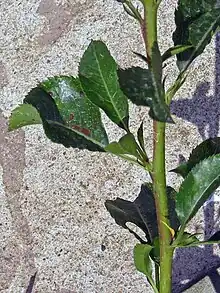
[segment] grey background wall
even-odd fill
[[[132,248],[136,242],[134,238],[116,225],[104,208],[104,200],[119,196],[130,200],[135,198],[139,192],[141,183],[149,179],[143,172],[131,165],[108,155],[70,149],[50,143],[40,127],[28,127],[24,130],[7,134],[6,120],[12,108],[22,101],[26,93],[40,81],[50,76],[62,74],[77,75],[77,66],[81,56],[91,39],[100,39],[106,42],[113,55],[121,66],[125,67],[131,64],[143,64],[132,54],[132,50],[144,54],[144,48],[137,24],[123,13],[122,7],[113,0],[88,1],[84,0],[22,0],[1,0],[0,5],[0,173],[0,293],[24,293],[30,277],[37,271],[35,293],[100,293],[151,292],[142,275],[135,271],[132,258]],[[176,124],[167,128],[167,168],[170,169],[178,164],[180,154],[187,158],[192,148],[208,136],[218,133],[218,124],[213,123],[219,116],[218,90],[219,79],[216,73],[220,59],[219,52],[215,49],[217,42],[213,41],[200,59],[194,63],[190,76],[172,106]],[[209,274],[211,278],[207,279],[202,287],[208,286],[210,291],[220,283],[216,270],[210,275],[210,270],[220,265],[218,247],[191,249],[188,257],[183,251],[177,251],[174,272],[174,291],[178,292],[188,283]],[[216,203],[210,202],[189,225],[189,231],[202,233],[207,237],[215,232],[219,226],[218,192],[214,199]],[[173,16],[177,0],[164,0],[161,6],[159,21],[160,46],[163,51],[172,45],[171,36],[174,29]],[[130,105],[132,130],[136,130],[142,118],[146,113],[146,109]],[[145,135],[149,153],[151,153],[152,121],[146,117]],[[166,71],[168,84],[172,81],[177,71],[174,60],[170,60]],[[122,134],[109,122],[105,119],[110,137],[116,139]],[[180,179],[174,175],[169,173],[167,182],[177,188]]]

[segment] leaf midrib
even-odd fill
[[[116,105],[115,107],[114,99],[113,101],[112,96],[109,91],[108,87],[106,83],[103,75],[102,72],[99,62],[98,58],[97,53],[94,46],[93,45],[93,50],[95,57],[96,62],[97,64],[101,79],[102,79],[104,86],[108,95],[109,99],[111,102],[115,111],[117,114],[120,120],[123,124],[126,129],[126,125],[124,125],[123,119],[118,111]],[[115,96],[117,92],[117,90],[116,90],[113,96]]]
[[[99,146],[104,149],[105,149],[106,146],[102,144],[96,140],[89,136],[84,135],[82,132],[78,131],[67,126],[60,123],[56,122],[52,120],[46,120],[49,124],[53,124],[61,126],[69,130],[70,130],[75,133],[81,136],[87,140]]]

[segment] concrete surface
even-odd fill
[[[36,283],[34,289],[34,293],[132,293],[151,292],[142,275],[135,271],[132,259],[132,248],[136,242],[131,235],[116,225],[104,208],[104,200],[118,196],[133,200],[139,191],[141,183],[148,179],[146,175],[135,167],[108,155],[91,153],[86,151],[72,150],[49,142],[40,127],[31,127],[12,133],[7,133],[6,119],[12,108],[16,106],[30,89],[46,77],[61,74],[76,74],[80,57],[91,39],[101,39],[106,42],[114,56],[122,66],[141,63],[130,51],[144,52],[138,26],[124,14],[119,4],[112,0],[89,1],[85,0],[22,0],[1,0],[0,5],[0,73],[0,140],[0,293],[24,293],[31,276],[37,271]],[[212,122],[219,118],[218,93],[219,78],[214,70],[218,67],[219,53],[215,54],[214,40],[201,57],[195,62],[190,77],[172,105],[173,113],[177,114],[176,124],[168,127],[167,146],[167,166],[169,170],[178,164],[179,154],[188,157],[191,149],[205,137],[218,133],[218,126]],[[209,275],[210,270],[220,265],[218,247],[205,249],[200,248],[187,252],[177,251],[174,269],[174,292],[179,292],[184,285],[205,274]],[[211,202],[201,212],[189,225],[190,232],[200,232],[208,236],[219,230],[219,197],[218,192],[214,199],[216,203]],[[172,44],[171,35],[174,28],[173,17],[176,0],[164,0],[160,10],[160,34],[162,51]],[[131,107],[131,126],[136,129],[147,109]],[[152,151],[150,144],[152,140],[151,120],[147,118],[145,125],[145,135],[149,153]],[[167,71],[169,84],[177,72],[174,60],[170,60]],[[120,134],[111,122],[106,124],[111,138],[117,138]],[[180,179],[169,173],[167,182],[177,187]],[[213,278],[204,278],[202,287],[208,286],[209,279],[214,283]],[[195,105],[194,100],[200,104],[199,110]],[[215,113],[210,114],[213,108]],[[208,289],[207,293],[214,292]]]
[[[215,289],[214,289],[212,284],[208,277],[205,278],[200,281],[194,286],[193,291],[195,293],[214,293],[216,292]],[[188,293],[191,293],[192,291],[193,290],[189,289],[184,292]]]

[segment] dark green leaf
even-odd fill
[[[23,105],[20,105],[13,110],[9,119],[9,131],[17,129],[27,125],[42,124],[42,121],[38,112],[32,105],[25,104],[21,104]]]
[[[60,143],[67,147],[71,147],[83,149],[87,149],[93,151],[104,151],[105,144],[108,144],[108,139],[104,128],[101,121],[101,115],[98,108],[88,100],[83,92],[79,81],[77,78],[63,76],[51,78],[44,82],[39,86],[31,91],[24,100],[24,103],[30,104],[37,109],[43,122],[44,129],[46,134],[53,142]]]
[[[105,147],[105,151],[118,155],[123,154],[127,154],[133,156],[138,159],[142,160],[142,158],[139,153],[137,144],[133,134],[129,133],[130,134],[127,134],[120,139],[119,142],[113,142],[108,145]]]
[[[160,77],[156,77],[149,69],[145,69],[138,67],[134,67],[123,70],[119,68],[118,74],[120,86],[125,95],[135,104],[138,105],[147,106],[151,108],[150,114],[152,118],[161,121],[166,121],[169,115],[169,111],[168,107],[165,102],[164,97],[164,92],[163,88],[160,83],[161,83]]]
[[[183,182],[181,186],[179,191],[176,196],[176,211],[182,227],[184,227],[188,222],[196,213],[209,197],[218,187],[220,184],[220,155],[216,155],[202,161],[193,168]]]
[[[154,94],[152,98],[152,104],[149,113],[150,117],[155,120],[163,122],[168,122],[173,123],[172,117],[171,117],[169,108],[165,101],[165,91],[162,84],[162,58],[157,43],[155,43],[152,49],[151,71],[152,82],[154,90]]]
[[[152,190],[152,183],[148,183],[141,186],[141,191],[139,195],[134,202],[132,202],[118,198],[115,201],[109,200],[106,201],[105,205],[107,209],[115,220],[117,224],[121,226],[126,229],[128,229],[126,223],[129,222],[133,223],[143,230],[149,243],[152,243],[154,238],[158,236],[158,232],[156,211],[154,198]],[[172,228],[176,231],[179,227],[179,221],[176,214],[175,209],[175,191],[171,187],[167,187],[167,193],[169,201],[169,216]]]
[[[173,173],[179,174],[184,178],[188,175],[189,171],[188,172],[188,167],[187,163],[183,163],[176,168],[172,170],[169,171],[171,172],[175,172]]]
[[[215,137],[217,138],[210,138],[204,141],[195,148],[192,152],[187,162],[182,164],[175,169],[170,171],[177,173],[181,175],[185,178],[187,175],[192,169],[192,168],[200,162],[209,157],[218,154],[220,154],[220,137]]]
[[[151,107],[152,103],[152,98],[154,94],[153,82],[152,79],[151,75],[150,70],[141,68],[139,67],[130,67],[132,68],[124,69],[126,70],[120,69],[118,70],[118,74],[120,86],[125,95],[135,104],[137,105],[141,105]]]
[[[205,47],[209,44],[211,40],[213,35],[218,27],[220,23],[220,9],[217,9],[210,11],[202,15],[189,26],[189,39],[191,44],[195,47],[196,47],[201,40],[204,40],[201,46],[204,47],[200,50],[203,51]]]
[[[184,20],[191,18],[193,18],[215,8],[218,1],[216,0],[178,0],[178,7],[182,12],[184,16]]]
[[[57,77],[51,78],[42,83],[41,85],[47,92],[51,94],[58,108],[59,112],[64,120],[66,125],[73,130],[77,130],[87,136],[89,136],[96,141],[103,145],[108,145],[108,140],[107,135],[103,126],[101,119],[101,115],[98,107],[93,104],[86,96],[83,92],[79,79],[71,77],[64,76]]]
[[[213,35],[218,27],[220,23],[220,11],[218,8],[216,0],[209,1],[187,0],[178,0],[178,8],[175,14],[176,30],[173,35],[173,40],[175,45],[193,45],[193,48],[187,50],[177,55],[178,65],[181,71],[188,67],[191,62],[199,55],[203,52],[205,48],[210,42]]]
[[[134,261],[136,269],[140,272],[144,274],[148,277],[152,278],[152,262],[150,258],[150,253],[153,247],[147,244],[136,244],[134,248]]]
[[[73,130],[63,124],[49,120],[43,122],[45,123],[43,124],[45,132],[48,138],[53,142],[63,144],[66,148],[70,147],[82,149],[87,149],[91,151],[98,151],[103,152],[104,150],[104,146],[102,145],[97,141],[77,130]]]
[[[117,71],[118,67],[115,61],[108,50],[106,46],[103,42],[99,41],[92,41],[87,49],[84,54],[80,62],[79,73],[80,79],[83,89],[87,96],[94,104],[103,109],[110,119],[119,126],[125,129],[128,129],[128,119],[129,115],[128,110],[128,102],[127,98],[123,93],[120,88],[117,75]]]

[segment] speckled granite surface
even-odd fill
[[[141,183],[147,180],[147,176],[135,167],[108,155],[91,153],[86,151],[73,150],[49,143],[40,127],[28,127],[24,130],[7,134],[6,120],[12,108],[19,103],[27,92],[40,81],[50,76],[62,74],[76,74],[80,57],[91,39],[100,39],[106,42],[113,55],[122,66],[141,62],[134,57],[131,51],[144,52],[138,26],[124,14],[120,6],[114,1],[56,0],[0,0],[0,174],[0,293],[24,293],[30,277],[37,271],[34,293],[131,293],[151,292],[143,277],[135,271],[132,259],[132,250],[135,239],[116,225],[104,208],[105,199],[119,196],[128,199],[134,199],[139,191]],[[220,53],[216,53],[214,40],[201,57],[196,61],[192,69],[190,77],[172,105],[172,110],[177,116],[175,120],[176,124],[167,128],[167,163],[168,169],[178,164],[179,154],[187,157],[193,147],[205,137],[218,133],[218,126],[213,121],[219,118],[218,95],[219,78],[216,74],[220,57]],[[218,247],[204,250],[200,249],[190,251],[188,256],[182,251],[177,252],[174,276],[175,293],[185,283],[209,269],[220,264]],[[176,0],[164,0],[160,10],[160,44],[163,51],[172,44],[171,35],[174,28],[173,17]],[[203,231],[205,227],[207,237],[219,228],[218,216],[219,204],[207,204],[204,226],[203,210],[189,225],[190,232]],[[131,107],[131,126],[136,129],[146,109]],[[152,136],[151,122],[148,118],[145,125],[146,141],[150,153]],[[169,60],[170,66],[167,70],[169,84],[176,73],[175,60]],[[119,136],[118,130],[111,123],[107,126],[111,139]],[[167,180],[171,185],[178,178],[170,173]],[[195,100],[201,107],[196,107]],[[219,201],[217,192],[215,200]],[[210,114],[214,108],[214,114]]]

